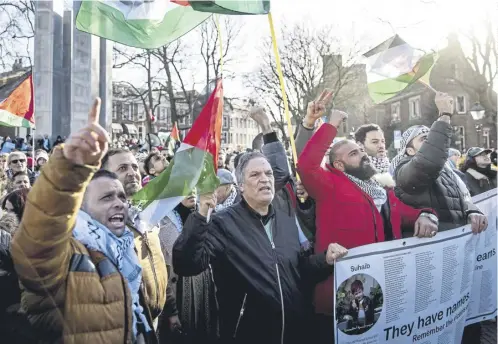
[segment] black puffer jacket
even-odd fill
[[[477,169],[469,168],[465,173],[465,180],[468,188],[472,196],[474,196],[488,191],[493,189],[497,187],[497,171],[493,169],[489,169],[483,173],[479,172]]]
[[[332,267],[326,264],[325,255],[305,255],[300,252],[297,226],[294,219],[278,209],[271,208],[268,216],[262,217],[253,211],[243,199],[240,203],[213,215],[210,224],[206,223],[205,218],[197,213],[189,217],[185,226],[173,249],[173,265],[176,273],[180,275],[195,275],[206,269],[211,262],[217,289],[220,323],[220,335],[222,343],[257,343],[274,344],[280,343],[283,331],[284,343],[297,343],[301,344],[307,340],[310,332],[307,324],[311,314],[311,303],[306,302],[305,294],[319,281],[324,280],[333,272]],[[263,226],[272,220],[273,241],[269,239]],[[283,319],[286,324],[282,332]]]
[[[460,186],[463,182],[459,183],[458,178],[446,164],[452,131],[451,125],[442,121],[436,121],[431,128],[426,141],[414,156],[406,156],[399,163],[395,170],[394,175],[396,184],[395,191],[397,197],[404,203],[416,208],[432,208],[437,212],[440,224],[439,229],[441,231],[455,228],[467,224],[467,216],[471,213],[480,213],[480,211],[464,193]]]

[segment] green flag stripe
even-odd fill
[[[214,160],[211,154],[206,151],[193,147],[178,151],[168,167],[161,175],[150,181],[147,186],[137,193],[133,198],[134,201],[141,204],[142,209],[146,208],[150,203],[156,200],[180,196],[187,196],[191,192],[193,188],[197,188],[199,194],[212,192],[219,186],[219,181],[216,175],[214,167]]]
[[[126,20],[122,12],[99,1],[83,1],[76,19],[76,26],[78,30],[126,45],[138,48],[151,49],[157,48],[168,44],[184,35],[196,27],[208,18],[212,14],[195,11],[192,7],[187,6],[179,6],[167,12],[162,21],[153,21],[144,19],[136,20]]]
[[[270,0],[244,0],[232,1],[226,0],[208,1],[193,0],[189,2],[191,7],[196,11],[207,12],[229,15],[249,15],[268,14],[270,10]]]

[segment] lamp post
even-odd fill
[[[471,107],[470,112],[471,115],[474,120],[474,121],[478,122],[478,121],[482,120],[485,114],[485,110],[479,102],[475,102],[473,106]],[[480,137],[482,130],[482,123],[476,123],[475,126],[476,131],[477,135],[477,143],[480,148]]]

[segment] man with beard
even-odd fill
[[[157,301],[152,310],[154,317],[161,313],[166,299],[166,295],[167,281],[160,278],[167,275],[167,269],[161,249],[160,241],[158,236],[159,230],[156,224],[148,224],[140,220],[139,211],[136,207],[130,206],[128,210],[129,215],[127,225],[133,231],[135,248],[143,270],[144,282],[144,286],[146,293],[151,299]],[[102,161],[102,168],[116,174],[124,189],[128,202],[132,196],[142,188],[138,162],[135,157],[129,150],[119,149],[111,149],[104,157]],[[154,323],[154,328],[158,325]]]
[[[158,176],[168,167],[169,163],[164,155],[159,152],[150,153],[145,159],[143,167],[146,175],[142,181],[142,186],[144,186],[153,179]]]
[[[492,151],[489,149],[485,149],[477,147],[473,147],[468,150],[466,159],[461,169],[462,172],[465,173],[465,180],[468,188],[472,196],[488,191],[497,187],[497,171],[491,167],[491,160],[490,155]]]
[[[384,133],[378,125],[374,124],[365,124],[358,128],[354,135],[355,139],[359,146],[363,148],[371,160],[378,173],[388,173],[390,163],[386,151]]]
[[[415,209],[404,204],[396,197],[392,189],[386,189],[372,178],[377,172],[364,150],[353,141],[343,140],[331,146],[325,169],[321,167],[322,160],[337,134],[337,129],[348,116],[344,112],[333,110],[329,123],[324,123],[305,146],[298,161],[298,170],[308,194],[316,201],[316,224],[317,228],[315,250],[322,253],[330,243],[336,242],[348,249],[373,243],[401,238],[401,226],[409,226],[413,228],[417,237],[431,237],[437,233],[437,218],[431,209]],[[333,307],[334,293],[333,278],[328,278],[325,282],[318,284],[314,292],[315,318],[318,343],[333,343]]]

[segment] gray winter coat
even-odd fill
[[[481,213],[479,209],[474,205],[470,199],[465,197],[460,187],[456,176],[452,170],[445,165],[450,144],[452,129],[451,125],[442,121],[436,121],[431,128],[426,141],[414,156],[405,156],[399,163],[394,172],[394,176],[396,184],[395,191],[397,197],[404,203],[416,208],[432,208],[437,212],[440,223],[439,227],[440,231],[451,229],[467,224],[467,216],[471,213]]]

